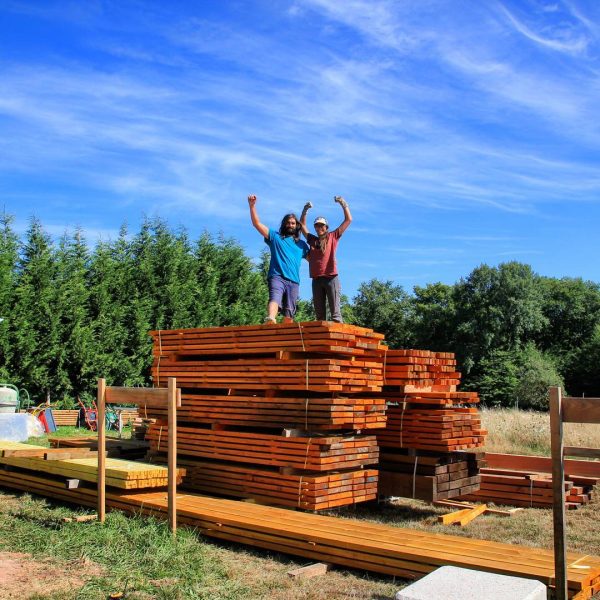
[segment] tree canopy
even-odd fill
[[[71,403],[78,397],[93,395],[97,376],[105,377],[115,385],[148,385],[152,352],[149,330],[261,323],[267,302],[266,272],[269,258],[266,252],[255,265],[237,241],[205,232],[194,242],[184,229],[174,231],[162,219],[146,219],[134,235],[123,225],[117,238],[90,247],[81,228],[54,241],[35,217],[22,239],[13,231],[11,215],[0,216],[0,319],[0,379],[27,389],[35,400]],[[353,299],[342,298],[344,320],[382,332],[391,348],[416,348],[457,353],[464,388],[477,390],[487,404],[544,409],[547,385],[562,384],[570,394],[600,395],[600,285],[576,278],[550,278],[537,275],[528,264],[509,262],[494,266],[482,264],[453,285],[434,282],[407,292],[394,282],[372,279],[361,284]],[[309,298],[299,301],[297,320],[312,320],[315,314]]]

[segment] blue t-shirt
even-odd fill
[[[271,255],[268,276],[278,275],[296,283],[300,282],[300,268],[301,260],[306,257],[309,251],[309,247],[305,241],[301,240],[296,240],[291,236],[281,237],[278,231],[269,228],[269,237],[265,239],[265,243],[270,247]]]

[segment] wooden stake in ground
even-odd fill
[[[105,519],[106,479],[105,403],[116,404],[122,403],[163,408],[167,407],[169,432],[168,441],[168,456],[167,460],[168,468],[168,513],[170,530],[175,534],[176,530],[176,490],[177,480],[176,457],[176,437],[177,433],[176,422],[176,407],[181,406],[181,391],[176,388],[176,379],[171,377],[168,381],[168,388],[139,388],[107,387],[104,379],[98,379],[98,394],[97,398],[98,410],[98,471],[97,475],[98,491],[98,520],[103,523]]]

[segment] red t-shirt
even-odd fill
[[[321,249],[318,236],[309,233],[307,237],[307,242],[310,248],[310,252],[308,257],[309,265],[309,273],[311,278],[321,277],[326,276],[331,277],[337,275],[336,251],[339,239],[342,235],[338,228],[327,233],[327,244],[324,253]]]

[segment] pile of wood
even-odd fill
[[[335,436],[319,437],[295,436],[285,437],[281,435],[258,433],[254,431],[221,431],[197,427],[178,427],[177,434],[178,455],[187,457],[191,456],[258,465],[266,465],[318,472],[354,468],[378,463],[378,448],[375,436]],[[166,451],[168,429],[165,425],[155,424],[149,428],[147,435],[151,450],[155,452]]]
[[[364,431],[385,426],[386,398],[377,394],[382,390],[384,357],[387,350],[382,336],[369,329],[331,322],[309,322],[288,324],[211,328],[152,332],[154,360],[151,374],[156,385],[165,386],[167,377],[173,376],[182,390],[182,406],[178,410],[178,457],[186,462],[189,475],[182,485],[187,489],[246,498],[315,510],[377,498],[377,480],[374,470],[365,468],[377,463],[378,447],[374,436],[364,435]],[[139,412],[157,420],[147,432],[153,458],[162,458],[166,447],[165,411],[141,407]],[[256,468],[263,469],[258,478]]]
[[[380,455],[379,493],[384,496],[396,496],[414,498],[432,502],[472,493],[479,489],[480,481],[480,469],[485,463],[482,453],[457,452],[437,454],[425,451],[411,452],[404,450],[381,450]]]
[[[388,350],[385,359],[384,385],[391,387],[398,388],[402,391],[411,391],[424,390],[433,391],[455,389],[460,382],[461,374],[457,371],[455,354],[447,352],[434,352],[426,350],[404,349]]]
[[[67,479],[91,482],[96,483],[98,472],[97,467],[98,460],[97,453],[91,452],[89,448],[49,449],[44,447],[0,440],[0,464],[28,471],[37,471]],[[106,458],[106,484],[111,487],[126,489],[137,489],[167,486],[168,476],[167,469],[156,465],[111,458]],[[177,477],[180,484],[185,473],[185,469],[178,469]]]
[[[526,507],[551,508],[553,502],[552,479],[552,465],[549,457],[496,454],[488,453],[486,457],[487,467],[482,469],[480,489],[462,497],[462,499],[483,502],[493,502],[497,504]],[[591,501],[594,487],[600,483],[600,463],[595,461],[572,460],[565,460],[565,500],[567,509],[576,509]]]
[[[398,448],[407,448],[447,452],[477,448],[483,445],[487,432],[482,429],[480,417],[477,409],[472,404],[478,402],[477,394],[469,392],[428,392],[424,393],[404,393],[400,404],[389,404],[387,411],[387,423],[385,428],[376,433],[381,447]],[[389,402],[399,398],[385,394]]]
[[[209,423],[217,425],[244,426],[267,428],[279,427],[290,428],[300,428],[308,431],[349,430],[354,431],[384,427],[386,422],[386,404],[384,396],[372,397],[332,394],[328,396],[314,392],[304,392],[299,396],[297,392],[261,390],[245,393],[239,390],[232,394],[227,394],[228,390],[215,390],[214,394],[201,394],[190,392],[185,394],[183,406],[177,411],[180,421]],[[153,409],[152,413],[157,417],[166,419],[166,410]]]
[[[272,503],[287,507],[314,510],[328,509],[372,499],[376,495],[378,471],[371,469],[340,471],[330,471],[324,474],[296,474],[269,467],[245,467],[229,463],[225,464],[212,462],[191,461],[184,458],[179,460],[179,464],[186,467],[186,482],[196,491],[227,496],[246,498],[250,497],[259,502]]]
[[[474,450],[482,446],[487,432],[483,430],[476,405],[479,401],[477,393],[456,391],[461,375],[457,368],[454,354],[421,350],[391,350],[386,353],[384,373],[384,388],[381,394],[388,404],[386,427],[375,432],[381,449],[380,476],[380,494],[386,496],[416,497],[430,502],[455,497],[476,491],[480,485],[479,470],[481,463],[481,454],[465,454],[464,450]]]

